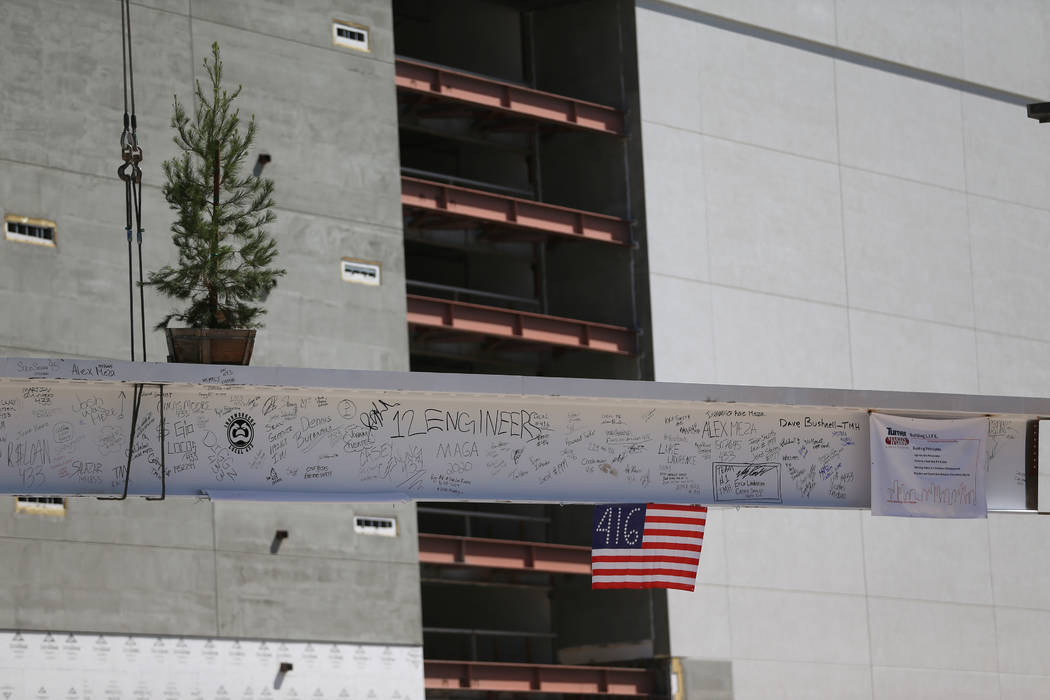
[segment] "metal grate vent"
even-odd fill
[[[337,20],[333,20],[333,43],[338,46],[366,52],[370,52],[369,37],[369,29],[364,26]]]
[[[64,516],[66,509],[65,499],[60,497],[50,497],[16,496],[16,513],[21,513],[43,515]]]
[[[9,215],[4,218],[4,230],[7,240],[39,244],[54,247],[56,243],[56,224],[52,221],[15,215]]]
[[[355,516],[354,521],[354,528],[356,533],[374,535],[393,537],[397,537],[397,525],[396,518],[392,517],[372,516]]]
[[[381,279],[381,269],[379,264],[365,261],[344,258],[341,262],[341,274],[344,281],[372,286],[379,286]]]

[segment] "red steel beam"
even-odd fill
[[[542,232],[548,234],[626,245],[630,243],[629,222],[622,218],[501,195],[406,176],[402,176],[402,204],[405,208],[439,213],[444,215]]]
[[[635,351],[635,332],[629,328],[476,304],[410,294],[407,294],[407,318],[409,325],[450,330],[490,337],[503,338],[624,355],[633,355]]]
[[[425,563],[536,571],[553,573],[590,575],[591,571],[590,548],[579,546],[433,534],[419,533],[419,557],[421,562]]]
[[[400,89],[460,103],[568,127],[617,135],[624,135],[624,117],[621,111],[611,107],[529,88],[452,69],[442,66],[398,57],[396,61],[396,85]]]
[[[613,667],[602,667],[468,661],[438,661],[424,659],[425,690],[460,690],[530,693],[555,693],[644,697],[655,691],[655,684],[651,672],[644,669]]]

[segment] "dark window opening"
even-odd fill
[[[338,36],[356,41],[364,42],[366,37],[364,33],[359,31],[343,28],[337,28],[337,32]]]
[[[37,239],[44,241],[55,242],[55,228],[51,226],[38,225],[13,221],[10,220],[6,222],[6,230],[8,234],[15,234],[16,236]]]

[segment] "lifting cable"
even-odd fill
[[[125,197],[126,233],[128,248],[128,272],[130,339],[131,360],[135,361],[135,337],[133,259],[133,217],[138,250],[138,276],[142,362],[146,361],[146,334],[145,323],[142,246],[143,241],[141,188],[142,184],[142,150],[138,143],[134,88],[130,10],[130,0],[121,0],[121,22],[123,85],[123,129],[120,140],[122,164],[118,169],[118,175],[125,185]],[[135,383],[133,394],[131,424],[122,495],[113,499],[103,498],[99,500],[123,500],[127,498],[131,466],[135,453],[135,441],[144,387],[143,383]],[[165,430],[164,421],[164,388],[161,383],[159,396],[161,453],[160,464],[161,496],[150,500],[163,500],[166,495],[166,469],[164,455]]]
[[[142,210],[141,196],[142,174],[140,165],[143,154],[138,142],[134,89],[130,10],[130,0],[121,0],[123,91],[124,104],[123,129],[120,139],[122,163],[118,170],[118,175],[125,184],[125,196],[126,232],[128,247],[129,314],[131,347],[131,360],[135,361],[135,333],[133,263],[132,249],[133,237],[132,218],[133,214],[138,247],[139,291],[142,361],[146,361],[146,346],[143,279],[142,238],[143,231],[141,218]],[[130,115],[128,110],[130,93]]]
[[[123,95],[123,129],[120,140],[122,164],[118,169],[118,175],[125,185],[125,197],[126,233],[128,249],[128,275],[130,342],[131,361],[135,361],[135,342],[132,217],[134,212],[139,244],[139,258],[141,271],[141,206],[139,201],[141,192],[141,169],[142,151],[137,142],[137,123],[134,98],[133,65],[131,51],[130,0],[121,0],[121,23]],[[124,498],[126,498],[137,420],[143,392],[143,385],[135,384],[133,393],[131,437],[129,442],[128,459],[125,475],[125,487]],[[145,361],[145,331],[143,327],[143,361]],[[129,82],[130,80],[131,109],[129,117]]]

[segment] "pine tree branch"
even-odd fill
[[[158,327],[180,320],[195,327],[255,327],[264,311],[257,303],[272,290],[286,270],[270,267],[277,254],[277,244],[264,229],[275,220],[272,180],[240,175],[256,135],[256,121],[251,115],[242,131],[239,110],[232,106],[242,87],[227,92],[222,86],[223,68],[218,45],[213,43],[211,60],[203,60],[208,86],[196,80],[192,116],[175,97],[171,124],[180,154],[162,164],[165,177],[164,197],[176,214],[171,237],[179,252],[178,266],[165,266],[151,274],[147,283],[162,293],[189,305],[182,311],[169,314]]]

